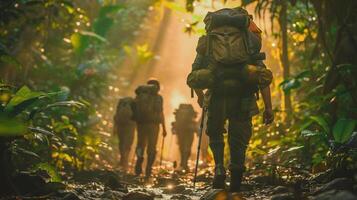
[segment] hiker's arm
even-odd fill
[[[263,116],[263,120],[265,124],[269,124],[273,122],[274,120],[274,115],[272,110],[271,93],[269,85],[268,87],[261,89],[260,88],[260,92],[262,96],[265,108],[265,110]]]
[[[198,97],[197,102],[201,108],[203,107],[204,99],[204,94],[203,90],[196,89],[194,90],[197,96]]]
[[[163,136],[166,137],[167,133],[165,122],[164,110],[163,105],[163,99],[160,95],[161,101],[161,123],[163,132]]]
[[[162,112],[161,116],[162,114],[161,120],[162,118],[162,123],[161,121],[163,132],[163,136],[166,137],[167,133],[166,129],[165,120],[164,114],[163,112]]]
[[[192,71],[194,71],[208,67],[208,60],[205,56],[198,54],[197,54],[194,61],[192,65]],[[203,90],[197,89],[194,90],[198,98],[197,101],[201,108],[203,106],[204,98],[204,94]]]

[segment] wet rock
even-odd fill
[[[276,183],[277,181],[271,176],[259,176],[255,177],[251,180],[259,184],[267,185],[271,185]]]
[[[276,194],[271,197],[271,200],[295,200],[294,194],[292,193],[283,193],[281,194]]]
[[[196,181],[199,182],[211,182],[212,180],[213,175],[212,177],[212,175],[208,173],[203,173],[205,174],[200,174],[196,177]]]
[[[101,195],[100,199],[104,199],[117,200],[121,200],[125,195],[125,193],[118,191],[114,191],[110,190],[105,192]]]
[[[154,200],[154,197],[146,193],[134,191],[135,192],[131,192],[125,195],[122,199],[123,200]]]
[[[73,179],[77,181],[76,182],[84,183],[93,182],[99,182],[103,183],[109,187],[113,185],[110,184],[114,184],[113,188],[115,185],[114,179],[116,182],[120,182],[120,180],[118,174],[113,171],[105,170],[89,170],[87,171],[78,171],[74,173]]]
[[[81,200],[77,194],[78,193],[72,192],[66,192],[61,200]]]
[[[156,179],[157,183],[156,186],[163,187],[165,187],[169,185],[177,185],[179,184],[179,180],[178,178],[164,177],[159,177]]]
[[[352,190],[353,183],[350,179],[344,178],[336,178],[323,186],[318,190],[316,191],[316,195],[317,194],[330,190]]]
[[[215,199],[223,200],[227,200],[228,198],[228,194],[225,190],[221,189],[212,189],[210,190],[203,195],[200,199],[201,200],[217,200]]]
[[[289,192],[289,188],[288,188],[284,186],[279,186],[275,187],[272,191],[272,194],[277,194],[288,193]]]
[[[356,200],[357,198],[357,196],[352,193],[348,191],[339,191],[335,196],[333,199],[349,200]]]
[[[185,186],[183,185],[178,185],[176,186],[172,186],[172,188],[167,188],[163,190],[163,193],[166,194],[174,194],[183,193],[185,190]]]
[[[48,194],[49,193],[55,192],[60,190],[64,190],[66,187],[66,185],[60,182],[50,182],[46,184],[43,189],[45,192],[46,190]]]
[[[172,200],[191,200],[193,199],[185,195],[180,194],[182,195],[175,195],[170,198]]]
[[[105,181],[105,187],[110,188],[112,190],[116,190],[124,193],[128,193],[128,189],[126,185],[125,185],[119,181],[118,177],[114,176],[108,176]]]
[[[315,197],[313,197],[313,200],[341,200],[356,200],[357,198],[357,196],[352,193],[348,191],[340,191],[334,190],[331,190],[324,192],[320,194]]]
[[[244,192],[246,192],[254,190],[254,186],[250,184],[242,183],[241,187],[241,191]]]
[[[141,188],[137,189],[131,192],[131,193],[138,192],[146,194],[150,196],[158,198],[162,197],[162,195],[154,192],[155,191],[144,189],[146,188]]]
[[[193,191],[190,189],[185,189],[182,193],[182,194],[189,195],[193,194]]]
[[[324,172],[321,172],[312,177],[312,179],[309,179],[318,183],[327,183],[331,178],[332,174],[332,170],[328,170]]]
[[[47,178],[43,176],[43,174],[40,175],[35,173],[25,172],[20,172],[13,177],[13,183],[17,189],[20,194],[31,194],[36,195],[45,194],[48,192],[45,190],[46,180]]]

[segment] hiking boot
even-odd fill
[[[151,176],[152,172],[152,167],[155,161],[156,153],[157,152],[152,152],[148,154],[148,159],[145,171],[145,175],[147,178]]]
[[[225,185],[226,173],[224,168],[222,167],[216,167],[215,170],[215,175],[213,179],[213,181],[212,188],[215,189],[225,189]]]
[[[243,170],[231,170],[230,188],[229,191],[233,193],[240,192],[242,179],[243,175]]]

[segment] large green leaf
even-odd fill
[[[100,9],[98,17],[94,20],[93,27],[93,31],[97,34],[103,37],[104,37],[113,25],[114,24],[114,20],[110,17],[107,15],[115,13],[119,11],[124,8],[122,5],[107,5],[109,6],[105,6]]]
[[[81,34],[77,32],[77,33],[72,34],[71,38],[71,42],[74,50],[78,55],[82,55],[85,50],[86,50],[89,45],[89,37],[85,35]]]
[[[300,79],[293,78],[292,79],[284,80],[281,84],[280,82],[280,87],[282,87],[283,91],[286,93],[290,93],[291,90],[299,88],[301,85],[300,81],[298,80]]]
[[[93,31],[97,34],[103,37],[104,37],[113,25],[114,24],[114,20],[108,17],[101,17],[96,19],[93,24]]]
[[[347,119],[339,119],[336,123],[333,128],[333,135],[336,142],[340,143],[344,143],[348,141],[348,140],[351,136],[357,123],[357,120]]]
[[[30,90],[27,86],[23,86],[23,87],[19,89],[16,93],[14,97],[13,96],[7,105],[6,104],[5,110],[9,115],[14,116],[20,113],[27,108],[33,103],[39,99],[40,97],[44,97],[45,95],[45,93],[41,92],[35,92]]]
[[[106,5],[108,6],[103,6],[99,11],[99,16],[98,16],[99,18],[104,17],[105,17],[109,14],[115,13],[123,9],[125,7],[122,5]]]
[[[48,163],[41,163],[37,164],[34,168],[34,172],[35,171],[39,169],[47,171],[51,178],[50,182],[60,182],[62,181],[61,178],[60,174],[59,174],[57,169],[55,167]]]
[[[330,128],[328,124],[328,123],[324,117],[320,116],[310,116],[310,119],[317,123],[317,124],[321,126],[326,133],[330,133]]]

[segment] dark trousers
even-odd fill
[[[191,154],[191,149],[194,137],[194,133],[191,131],[183,130],[179,130],[177,134],[178,143],[180,152],[180,166],[184,168],[187,168],[188,166],[188,160]]]
[[[159,124],[157,123],[138,123],[137,125],[138,139],[136,150],[137,160],[136,168],[140,168],[143,162],[145,149],[147,154],[147,159],[146,174],[149,175],[151,174],[152,165],[154,164],[156,153],[156,147],[158,138],[159,130]]]
[[[125,169],[128,165],[129,159],[129,155],[134,138],[135,127],[135,123],[131,123],[127,124],[119,124],[117,128],[119,142],[120,160],[120,166],[124,167]]]
[[[228,140],[231,158],[230,163],[230,170],[244,170],[245,155],[252,133],[252,123],[251,116],[246,113],[236,113],[234,112],[243,109],[238,109],[237,104],[233,98],[217,98],[212,100],[208,110],[207,133],[209,137],[209,141],[211,150],[212,150],[216,166],[223,168],[224,160],[224,139],[223,134],[225,130],[224,124],[228,121]]]

